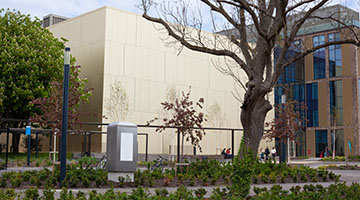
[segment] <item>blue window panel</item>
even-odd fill
[[[325,154],[324,153],[325,151],[328,146],[327,130],[316,130],[315,133],[316,152],[316,157],[320,157],[321,153]]]
[[[307,125],[309,127],[317,127],[318,125],[318,87],[317,83],[309,83],[311,84],[306,84],[306,95],[307,113],[308,122]]]
[[[330,45],[329,48],[328,52],[329,54],[329,75],[330,77],[334,77],[341,76],[342,74],[342,60],[341,49],[341,45]],[[340,34],[338,33],[330,33],[332,34],[328,34],[328,40],[329,42],[338,41],[340,40]]]
[[[282,87],[276,87],[275,90],[275,103],[276,105],[281,104],[281,97],[284,93],[284,91]]]
[[[320,79],[325,78],[325,48],[321,48],[321,49],[316,50],[313,55],[314,75],[314,79]],[[313,39],[313,47],[316,47],[325,43],[325,36],[323,35],[319,35],[321,36],[314,36]]]

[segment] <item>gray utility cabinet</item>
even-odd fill
[[[136,172],[136,165],[138,154],[137,129],[137,125],[127,122],[115,122],[110,124],[107,128],[107,170],[110,172]]]

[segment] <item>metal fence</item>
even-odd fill
[[[0,133],[6,133],[6,164],[5,169],[8,165],[9,143],[9,134],[25,134],[25,128],[19,128],[9,127],[9,123],[16,122],[25,123],[23,124],[28,124],[30,121],[26,119],[6,119],[2,118],[4,119],[0,119]],[[95,134],[107,134],[107,132],[98,131],[82,130],[68,130],[69,133],[77,133],[74,135],[83,135],[84,145],[82,149],[84,155],[91,155],[91,136]],[[49,151],[50,153],[53,149],[52,143],[53,133],[51,129],[41,129],[35,128],[30,131],[35,134],[36,145],[36,149],[35,156],[38,157],[38,142],[39,142],[38,138],[39,134],[42,135],[49,135]],[[242,132],[244,129],[230,128],[221,128],[207,127],[203,127],[204,130],[221,131],[231,132],[231,150],[232,158],[234,157],[235,143],[234,145],[235,136],[235,132]],[[177,161],[180,162],[180,142],[181,138],[180,127],[172,126],[164,126],[168,129],[172,129],[176,130],[177,136]],[[148,146],[149,140],[149,133],[138,133],[139,136],[146,136],[145,149],[145,160],[148,161],[149,144]],[[82,125],[94,126],[98,127],[99,126],[108,126],[110,123],[88,122],[81,122]],[[159,126],[155,125],[136,125],[141,128],[145,128],[154,129],[159,128]],[[192,129],[200,129],[195,127]]]

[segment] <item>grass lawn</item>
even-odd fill
[[[36,167],[43,166],[48,166],[52,165],[52,161],[53,160],[49,160],[49,153],[42,153],[38,153],[38,154],[37,158],[35,153],[30,153],[30,166],[38,166]],[[27,164],[27,153],[19,153],[15,154],[13,153],[9,153],[8,156],[8,167],[16,167],[26,166]],[[1,165],[5,165],[6,155],[6,153],[0,153]],[[67,159],[71,159],[72,157],[72,153],[67,153]],[[58,155],[56,153],[56,160],[58,159]],[[52,159],[52,155],[51,158]]]

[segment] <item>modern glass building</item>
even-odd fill
[[[333,151],[335,141],[335,152],[337,156],[352,155],[359,155],[359,116],[360,112],[359,107],[359,96],[360,72],[359,67],[360,57],[360,53],[357,47],[347,44],[335,45],[320,49],[291,65],[286,67],[275,89],[275,104],[281,104],[282,95],[286,95],[286,99],[292,99],[306,104],[307,110],[301,112],[305,114],[307,121],[304,125],[304,129],[298,133],[296,144],[294,150],[297,156],[320,157],[326,150]],[[299,34],[296,42],[289,51],[287,56],[291,57],[304,50],[321,45],[327,42],[337,41],[348,36],[345,28],[338,28],[338,25],[327,21],[314,20],[304,25]],[[346,19],[345,23],[359,29],[359,13],[340,5],[335,5],[319,10],[319,14],[334,13],[334,11],[340,11]],[[275,51],[275,61],[276,63],[277,51]]]

